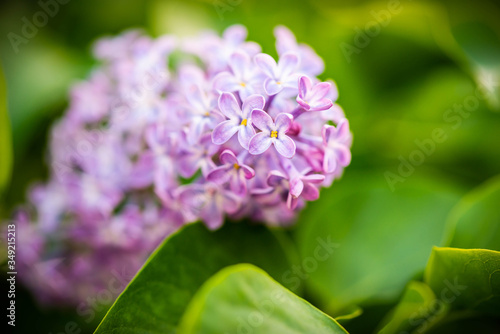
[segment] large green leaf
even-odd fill
[[[437,298],[431,288],[424,283],[417,281],[411,281],[408,285],[399,303],[382,322],[382,324],[379,334],[386,334],[409,333],[415,330],[422,332],[432,324],[440,320],[447,313],[447,306],[436,302]]]
[[[432,289],[439,298],[445,303],[450,305],[450,309],[457,311],[468,310],[478,311],[485,314],[490,314],[500,316],[500,252],[489,250],[476,249],[440,248],[435,247],[432,253],[425,271],[424,280]]]
[[[354,173],[348,171],[342,180],[329,189],[322,192],[320,200],[311,204],[302,214],[297,237],[303,261],[300,274],[308,285],[313,295],[328,312],[334,315],[340,315],[355,304],[364,305],[374,303],[393,302],[403,290],[408,281],[423,271],[433,245],[438,245],[443,236],[446,215],[459,198],[454,187],[449,187],[437,178],[423,178],[416,172],[397,185],[393,193],[384,178],[384,171],[370,174]],[[320,244],[318,238],[328,239],[333,243],[338,244],[338,248],[328,256],[314,257],[315,251]],[[307,258],[317,259],[313,267]]]
[[[499,207],[500,201],[500,176],[488,181],[465,196],[455,207],[450,214],[448,219],[449,237],[447,245],[451,247],[464,248],[479,248],[490,249],[500,251],[500,211]]]
[[[7,184],[9,179],[12,163],[12,151],[11,142],[10,123],[7,111],[7,99],[6,86],[1,64],[0,65],[0,195],[3,190]]]
[[[206,282],[192,300],[183,317],[179,329],[179,334],[189,334],[202,333],[206,334],[233,333],[283,333],[292,334],[313,333],[317,334],[328,333],[347,333],[336,321],[294,294],[276,282],[263,271],[251,265],[245,264],[240,264],[223,269]]]
[[[112,333],[174,333],[185,308],[195,293],[204,282],[223,267],[239,263],[252,263],[264,269],[279,281],[289,266],[289,261],[278,237],[263,226],[250,226],[246,224],[234,224],[228,223],[221,229],[211,233],[201,224],[188,225],[168,238],[157,250],[116,301],[96,331],[97,334]]]
[[[478,319],[488,324],[481,326],[488,333],[490,328],[499,328],[491,318],[500,314],[500,253],[495,251],[476,249],[471,250],[452,248],[442,248],[434,247],[425,271],[425,283],[413,281],[408,285],[398,305],[386,317],[380,327],[379,334],[405,333],[456,333],[458,328],[462,328],[461,332],[468,332],[463,330],[464,326],[468,327],[475,326]],[[478,326],[475,332],[481,332]]]

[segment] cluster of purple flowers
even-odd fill
[[[24,280],[46,301],[78,302],[108,286],[111,272],[121,272],[124,267],[137,269],[162,239],[183,224],[201,220],[211,229],[220,228],[226,216],[232,219],[248,218],[274,225],[288,225],[306,202],[319,198],[319,187],[329,186],[350,162],[352,137],[342,109],[336,104],[337,90],[333,82],[321,82],[316,76],[323,72],[324,63],[309,46],[299,43],[286,27],[276,27],[278,61],[261,51],[259,44],[246,41],[247,32],[243,26],[231,26],[220,37],[212,32],[190,39],[178,40],[171,36],[152,39],[137,31],[127,32],[118,37],[101,39],[95,46],[95,55],[103,64],[94,70],[89,79],[74,86],[68,111],[53,129],[50,153],[52,176],[48,183],[37,186],[30,192],[36,215],[20,214],[18,218],[23,244],[19,256],[25,271]]]

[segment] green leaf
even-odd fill
[[[244,223],[238,224],[228,223],[218,231],[209,231],[200,223],[186,226],[168,238],[156,251],[116,301],[96,331],[97,334],[112,333],[174,333],[185,308],[195,293],[204,282],[219,270],[229,265],[240,263],[252,263],[266,270],[276,279],[280,281],[283,273],[289,268],[289,261],[276,235],[263,226],[250,226]]]
[[[10,176],[12,165],[12,151],[11,142],[10,123],[7,110],[7,90],[1,64],[0,65],[0,157],[1,155],[0,164],[0,195],[8,184]]]
[[[442,247],[442,248],[434,247],[424,274],[424,281],[431,287],[434,292],[444,303],[449,304],[451,309],[456,311],[469,310],[477,311],[489,315],[500,315],[500,252],[488,250],[476,249],[462,249]]]
[[[331,188],[322,192],[320,200],[309,205],[302,214],[297,236],[299,247],[303,260],[301,273],[313,296],[317,298],[322,309],[335,316],[345,313],[345,309],[356,305],[363,306],[374,303],[389,303],[395,301],[403,290],[408,281],[423,271],[433,245],[439,244],[443,236],[445,219],[449,211],[459,198],[455,187],[448,186],[436,178],[422,178],[415,173],[396,186],[393,193],[384,177],[384,171],[367,174],[347,171],[346,175]],[[318,245],[318,238],[329,239],[340,246],[330,256],[317,259],[317,267],[311,267],[306,259],[314,256]]]
[[[377,333],[382,334],[400,333],[403,332],[409,333],[413,331],[422,332],[428,327],[442,318],[447,313],[447,304],[442,304],[437,302],[437,298],[431,288],[424,283],[416,281],[411,281],[408,285],[399,303],[382,322],[382,329]]]
[[[422,333],[426,332],[439,333],[454,333],[452,329],[475,324],[477,318],[489,322],[491,317],[500,315],[500,253],[495,251],[476,249],[469,250],[463,249],[434,247],[425,271],[424,282],[410,282],[398,305],[386,317],[382,322],[380,334],[400,333],[404,331],[408,333]]]
[[[466,195],[455,207],[450,214],[448,219],[449,241],[445,244],[451,247],[462,248],[479,248],[490,249],[500,251],[500,212],[499,208],[500,198],[500,176],[497,176]]]
[[[223,269],[204,284],[192,300],[183,316],[179,330],[180,334],[202,333],[206,334],[217,333],[283,333],[292,334],[313,333],[318,334],[325,333],[347,333],[336,321],[294,294],[276,282],[263,271],[251,265],[241,264]]]

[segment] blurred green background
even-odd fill
[[[335,80],[340,92],[339,104],[344,108],[354,134],[353,159],[341,182],[322,193],[321,200],[309,206],[301,215],[297,228],[292,233],[303,256],[313,248],[307,242],[318,235],[332,235],[340,243],[348,246],[336,256],[335,265],[321,267],[314,273],[317,277],[305,293],[309,300],[334,315],[345,312],[351,304],[364,304],[364,315],[346,324],[348,331],[362,333],[371,319],[379,319],[394,304],[408,280],[420,276],[430,253],[429,245],[441,245],[448,213],[463,195],[500,173],[500,7],[493,1],[356,1],[290,0],[266,1],[235,0],[177,1],[155,0],[144,1],[74,0],[59,5],[58,12],[32,37],[13,48],[9,32],[22,36],[23,16],[30,20],[43,8],[36,1],[18,1],[0,4],[0,54],[7,91],[9,128],[5,113],[0,107],[0,160],[8,161],[12,147],[13,161],[10,170],[0,170],[0,190],[5,183],[0,204],[1,219],[8,218],[13,208],[23,202],[29,183],[47,178],[47,139],[51,123],[63,114],[68,102],[68,87],[73,82],[85,78],[95,64],[90,53],[92,43],[100,36],[116,34],[131,27],[141,27],[154,36],[166,33],[188,36],[202,29],[214,29],[220,32],[231,24],[239,23],[248,27],[249,39],[261,44],[264,52],[275,56],[273,29],[278,23],[287,26],[296,34],[298,41],[310,44],[325,61],[326,69],[321,78]],[[19,312],[20,333],[28,332],[35,323],[40,333],[64,332],[68,317],[74,317],[84,332],[91,332],[97,324],[83,322],[72,311],[48,310],[35,305],[28,293],[23,292],[25,304]],[[361,283],[350,291],[345,290],[353,276],[365,275],[341,261],[363,262],[369,272],[375,272],[390,261],[397,264],[386,269],[404,273],[389,281],[382,275],[368,278],[368,286]],[[329,280],[341,270],[345,270],[343,279]],[[384,22],[377,22],[385,13],[391,13]],[[324,301],[337,298],[333,307]],[[367,298],[365,291],[377,290]],[[417,143],[427,143],[427,151]],[[440,132],[438,141],[434,131]]]

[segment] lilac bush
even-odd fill
[[[137,269],[163,238],[184,224],[201,220],[211,229],[219,229],[226,217],[233,220],[246,218],[272,225],[286,226],[292,222],[305,203],[319,198],[319,188],[330,185],[350,162],[351,133],[342,109],[335,102],[338,95],[334,82],[322,82],[316,77],[325,68],[321,59],[308,45],[298,44],[292,33],[285,27],[276,27],[278,60],[262,52],[258,44],[246,41],[247,32],[243,26],[232,26],[225,31],[222,38],[210,32],[185,40],[164,36],[153,39],[133,30],[114,38],[104,38],[96,43],[94,54],[101,63],[86,80],[72,87],[69,109],[52,131],[50,150],[51,177],[46,184],[35,186],[30,193],[30,201],[35,210],[21,210],[17,216],[23,247],[19,250],[20,270],[25,283],[36,291],[41,301],[77,303],[105,288],[114,272],[121,272],[125,268]]]

